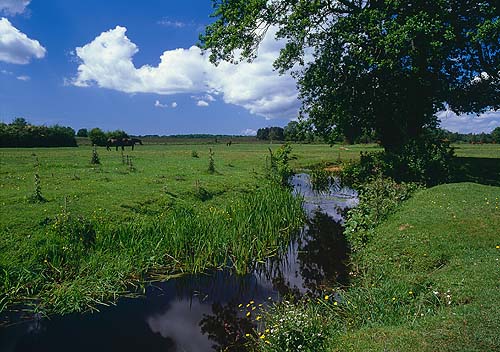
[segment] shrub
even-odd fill
[[[290,155],[292,148],[288,143],[279,147],[274,155],[272,151],[269,147],[269,152],[270,154],[267,160],[267,167],[268,177],[274,182],[284,187],[289,187],[289,181],[293,174],[291,167],[289,165]]]
[[[215,173],[215,166],[214,157],[214,153],[210,147],[209,152],[209,159],[208,172],[211,173]]]
[[[199,158],[199,156],[197,152],[198,151],[193,150],[191,153],[191,157],[195,158]]]
[[[344,165],[341,177],[346,184],[353,185],[358,185],[364,182],[372,176],[380,172],[384,175],[393,179],[399,182],[416,182],[430,186],[449,181],[453,173],[452,166],[454,151],[447,140],[443,139],[440,131],[434,130],[429,130],[418,139],[408,141],[400,150],[392,150],[375,153],[361,153],[359,163],[350,162]]]
[[[409,198],[418,187],[415,183],[397,183],[390,178],[386,178],[380,174],[372,178],[358,190],[359,194],[359,203],[357,207],[348,211],[345,226],[345,233],[351,246],[352,251],[360,250],[370,239],[373,235],[375,227],[383,221],[389,214],[393,212],[397,205]]]

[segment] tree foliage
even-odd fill
[[[281,141],[285,139],[284,134],[284,129],[280,127],[267,127],[265,128],[261,128],[257,130],[257,138],[261,140],[269,140],[274,141],[278,140]]]
[[[457,113],[477,113],[500,107],[499,73],[500,69],[500,26],[498,1],[460,0],[407,1],[393,0],[213,0],[215,22],[208,26],[200,39],[203,47],[209,51],[210,59],[215,63],[225,60],[234,62],[255,57],[259,43],[269,29],[276,30],[276,38],[286,42],[274,66],[282,72],[290,70],[297,76],[303,106],[302,113],[328,140],[335,140],[342,134],[348,140],[354,140],[361,135],[374,133],[388,151],[399,149],[408,141],[420,137],[428,127],[437,127],[436,113],[446,107]]]
[[[0,123],[0,147],[51,147],[76,146],[75,136],[75,132],[72,128],[56,125],[48,127],[49,126],[38,126],[30,124],[23,118],[15,118],[10,124]]]

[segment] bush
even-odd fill
[[[359,163],[355,163],[351,162],[344,165],[341,177],[344,183],[351,185],[357,185],[361,184],[375,174],[380,173],[399,182],[414,182],[431,186],[442,183],[448,182],[451,178],[453,172],[452,167],[452,163],[454,152],[448,141],[442,138],[440,130],[429,130],[418,139],[409,141],[399,150],[394,150],[375,153],[361,153]]]
[[[350,244],[352,252],[358,250],[364,246],[370,239],[373,235],[375,227],[388,217],[388,215],[393,212],[398,204],[409,198],[414,191],[418,189],[417,183],[397,183],[391,179],[379,175],[370,179],[370,181],[359,188],[359,203],[357,207],[348,211],[345,226],[345,234]]]
[[[270,156],[267,160],[267,165],[268,177],[274,182],[284,187],[289,187],[289,181],[293,174],[293,171],[289,165],[290,155],[292,148],[289,144],[284,144],[278,148],[278,149],[274,154],[270,148],[269,149]]]

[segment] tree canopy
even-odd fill
[[[500,107],[500,21],[498,1],[458,0],[426,0],[420,1],[386,0],[213,0],[215,20],[200,38],[202,47],[208,51],[212,62],[250,60],[256,56],[259,44],[270,28],[277,29],[276,37],[286,43],[274,65],[280,72],[291,71],[297,77],[302,105],[301,115],[310,121],[327,140],[334,140],[341,134],[351,141],[365,133],[374,133],[386,149],[395,150],[408,141],[422,135],[425,129],[437,126],[436,112],[448,108],[457,113],[478,113]]]

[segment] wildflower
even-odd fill
[[[329,298],[329,295],[325,295],[324,298],[326,300],[330,299]]]
[[[251,336],[248,332],[247,334],[246,332],[245,337],[250,337]]]
[[[335,300],[334,305],[337,306],[338,304],[337,300],[336,302]]]
[[[410,290],[408,293],[410,295],[414,294],[412,293],[414,292]]]
[[[238,306],[240,308],[244,305],[240,303]]]
[[[246,315],[248,317],[252,314],[249,312],[247,312]]]
[[[270,329],[269,328],[265,330],[265,333],[269,333]]]
[[[266,336],[263,334],[260,336],[260,339],[265,339]]]
[[[257,316],[256,319],[256,321],[259,321],[262,317],[261,316]]]
[[[397,299],[394,297],[393,296],[392,301],[395,301]]]
[[[500,249],[500,245],[496,245],[496,249]]]
[[[255,303],[252,299],[249,303],[250,304],[254,304]]]

